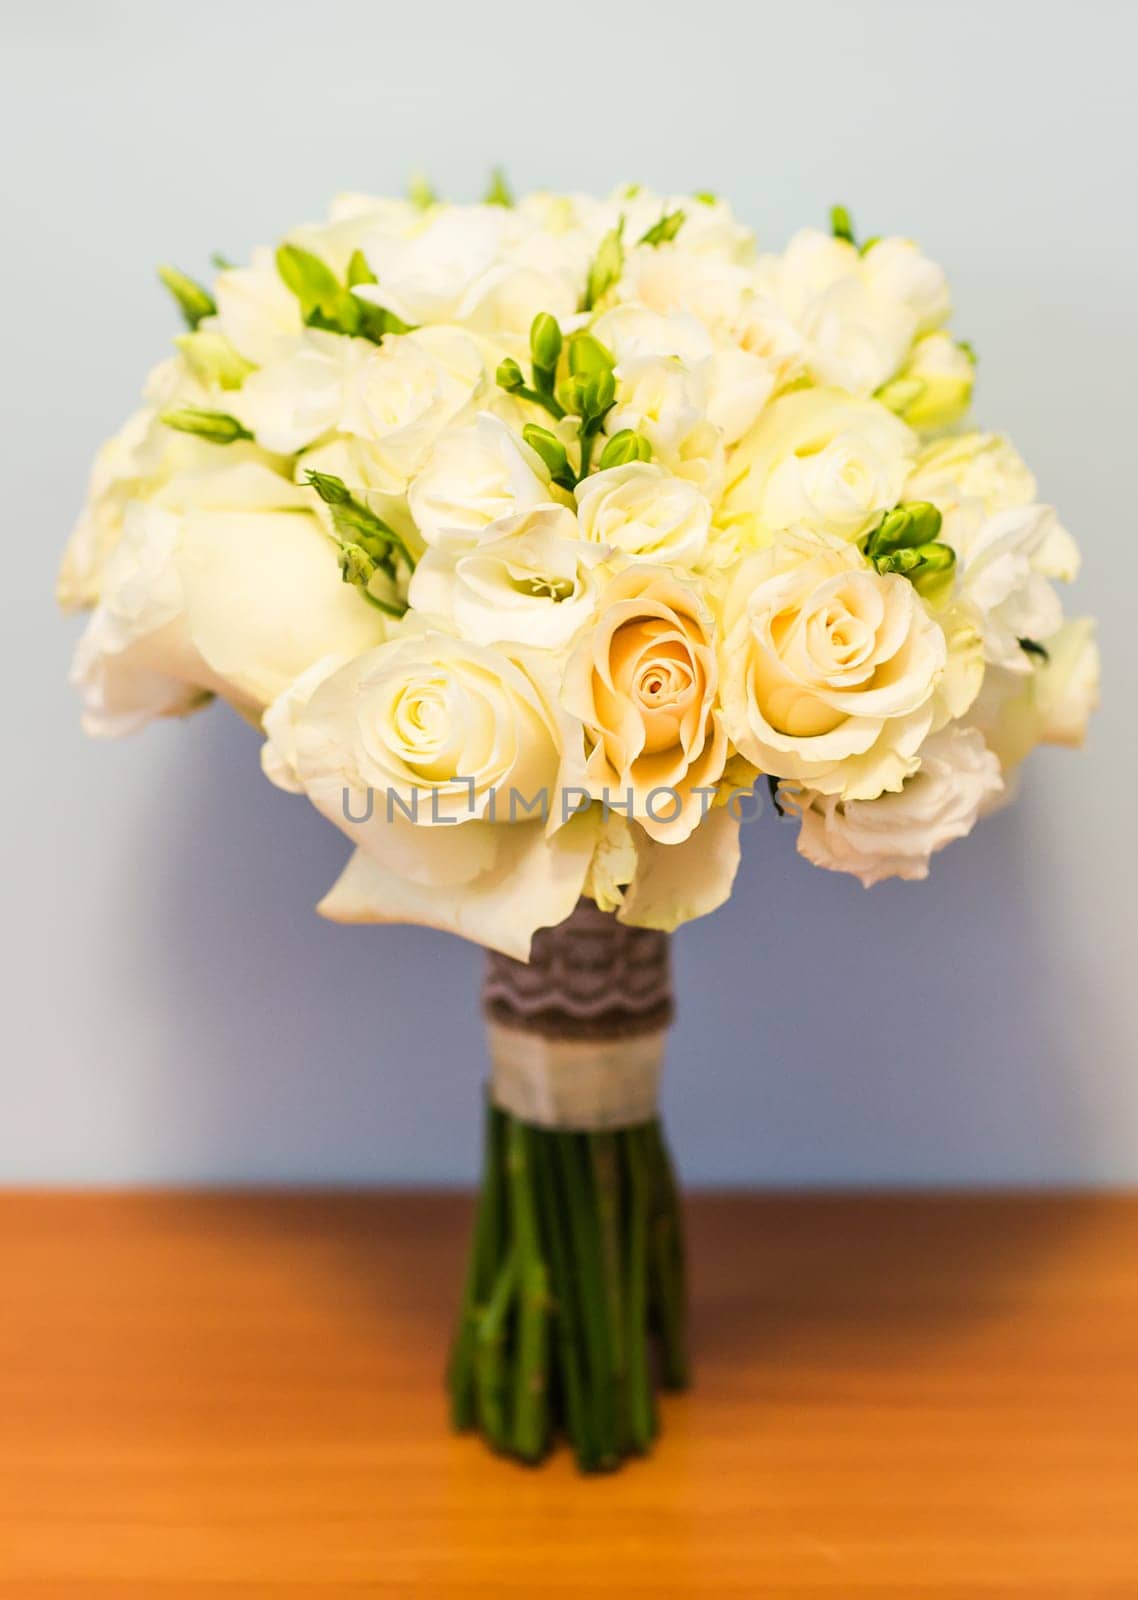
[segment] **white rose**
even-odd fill
[[[73,678],[84,696],[84,727],[93,734],[116,735],[134,731],[156,716],[180,714],[199,705],[210,692],[222,695],[245,713],[256,716],[314,661],[335,650],[348,654],[368,648],[385,634],[382,616],[341,580],[335,548],[316,519],[305,511],[309,496],[262,466],[241,464],[195,479],[174,479],[154,501],[131,503],[122,539],[106,567],[102,597],[76,650]]]
[[[801,820],[797,849],[808,861],[831,870],[852,873],[867,887],[891,876],[916,881],[927,877],[931,855],[952,841],[969,834],[980,814],[1004,791],[999,762],[977,730],[953,726],[929,737],[920,751],[920,766],[899,791],[868,800],[841,800],[838,796],[784,786],[780,792],[788,809],[798,812]]]
[[[376,461],[388,471],[393,493],[424,466],[440,434],[470,402],[483,377],[483,360],[475,342],[459,328],[434,327],[385,338],[356,368],[347,387],[341,428],[367,442]]]
[[[580,777],[580,730],[562,711],[542,656],[485,647],[428,630],[409,634],[355,659],[318,685],[296,723],[298,778],[315,806],[359,845],[349,867],[319,909],[339,921],[415,921],[446,929],[525,960],[534,929],[564,921],[580,895],[595,837],[585,816],[564,822],[563,785]]]
[[[485,412],[471,422],[447,430],[437,442],[425,467],[413,480],[407,493],[411,514],[422,537],[428,545],[447,540],[471,541],[498,520],[549,501],[550,491],[538,457],[503,422]]]
[[[886,409],[873,400],[856,400],[836,390],[818,389],[791,393],[772,402],[728,460],[728,485],[717,519],[726,526],[737,526],[744,541],[759,545],[791,525],[820,530],[854,541],[869,531],[884,511],[898,504],[917,449],[916,435]]]
[[[699,560],[706,545],[712,510],[705,496],[691,482],[673,475],[655,462],[632,462],[587,476],[576,488],[580,535],[595,544],[608,546],[623,557],[690,566]]]
[[[794,780],[845,799],[870,799],[887,789],[897,789],[919,766],[918,752],[932,726],[936,709],[935,694],[948,656],[944,636],[907,578],[878,574],[852,545],[820,536],[785,534],[770,548],[743,561],[733,575],[725,604],[721,650],[722,702],[729,735],[739,752],[762,772]]]
[[[338,653],[333,653],[319,659],[282,690],[264,712],[261,721],[266,738],[261,750],[261,765],[264,773],[274,785],[286,792],[298,794],[303,792],[298,763],[297,731],[301,717],[316,688],[333,673],[345,665],[350,658]]]
[[[597,583],[593,572],[608,553],[581,541],[573,514],[561,505],[545,504],[490,524],[473,545],[438,544],[426,550],[411,580],[409,599],[414,609],[446,619],[461,636],[482,644],[510,641],[553,650],[570,641],[594,609]]]
[[[586,779],[594,796],[622,805],[631,802],[631,813],[651,837],[674,844],[688,838],[708,809],[709,798],[698,791],[716,783],[723,771],[727,742],[717,701],[718,674],[714,645],[714,619],[701,596],[666,568],[636,565],[615,576],[600,597],[596,622],[578,642],[565,670],[563,704],[584,724],[592,744]]]
[[[340,424],[349,380],[376,347],[367,340],[310,329],[288,342],[282,341],[272,362],[247,377],[241,388],[229,397],[227,408],[251,432],[262,447],[280,454],[295,454],[334,429]]]

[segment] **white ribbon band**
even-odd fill
[[[665,1030],[614,1038],[586,1039],[551,1038],[487,1020],[491,1065],[490,1093],[495,1105],[530,1124],[568,1131],[597,1131],[631,1126],[652,1120],[657,1114],[659,1080],[664,1051]]]

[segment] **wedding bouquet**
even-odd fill
[[[931,856],[1007,799],[1033,746],[1080,743],[1098,688],[1092,622],[1065,619],[1055,584],[1076,574],[1078,549],[1005,437],[965,427],[976,357],[948,328],[945,275],[905,237],[857,239],[845,210],[768,255],[715,195],[663,197],[632,185],[604,200],[540,192],[515,201],[499,178],[482,205],[341,195],[324,222],[299,227],[240,267],[220,259],[211,285],[161,269],[187,326],[147,382],[144,405],[101,451],[59,581],[63,606],[92,609],[73,664],[87,732],[114,736],[223,698],[263,732],[262,767],[273,783],[306,796],[355,846],[319,909],[342,922],[424,922],[488,946],[492,1071],[485,1184],[451,1378],[453,1413],[504,1449],[535,1460],[564,1425],[584,1466],[605,1466],[646,1445],[656,1425],[648,1339],[659,1338],[664,1381],[684,1381],[683,1280],[675,1191],[654,1108],[661,1039],[670,1013],[666,933],[726,900],[739,862],[739,828],[769,802],[796,825],[802,856],[863,881],[926,877]]]

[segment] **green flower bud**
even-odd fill
[[[160,420],[167,426],[179,431],[186,432],[216,444],[227,444],[240,440],[251,440],[254,436],[233,416],[219,412],[196,408],[183,408],[160,413]]]
[[[875,565],[879,573],[909,575],[919,567],[922,559],[918,549],[911,547],[903,547],[881,553],[874,558]]]
[[[640,237],[639,244],[654,246],[673,241],[686,219],[685,213],[681,209],[664,215]]]
[[[624,222],[623,216],[617,226],[602,239],[588,273],[582,309],[591,310],[604,295],[619,279],[623,271],[624,253],[622,238]]]
[[[215,313],[217,308],[213,298],[206,289],[172,266],[163,265],[158,268],[158,276],[176,302],[188,327],[194,331],[202,319]]]
[[[491,175],[491,180],[484,198],[483,203],[489,205],[495,205],[508,208],[514,205],[514,198],[503,169],[496,166]]]
[[[867,554],[873,559],[892,551],[927,543],[935,539],[940,530],[942,519],[939,510],[932,504],[925,502],[906,502],[887,513],[867,541]]]
[[[695,192],[692,197],[701,204],[711,206],[717,204],[718,200],[717,194],[711,191],[704,190]]]
[[[608,440],[600,457],[598,464],[600,471],[638,461],[650,461],[652,454],[652,448],[648,439],[632,430],[624,429],[615,434]]]
[[[173,342],[183,353],[194,374],[205,384],[215,383],[224,389],[238,389],[254,366],[243,358],[224,335],[206,331],[196,331],[177,336]]]
[[[830,216],[831,230],[833,237],[844,240],[852,244],[856,244],[852,220],[848,209],[841,205],[834,205],[831,209]]]
[[[914,586],[925,600],[937,604],[947,595],[953,584],[956,557],[953,548],[941,542],[931,542],[918,547],[916,552],[922,561],[912,577]]]
[[[528,424],[523,427],[523,438],[541,459],[549,472],[552,481],[569,490],[575,486],[576,479],[569,462],[564,444],[550,431],[537,425]]]
[[[616,390],[616,380],[612,369],[608,368],[591,374],[585,378],[582,393],[582,414],[589,422],[600,418],[614,405]]]
[[[342,479],[336,476],[309,469],[306,472],[307,483],[314,488],[323,502],[330,506],[346,505],[351,499],[350,493]]]
[[[359,545],[352,543],[346,543],[341,546],[339,557],[340,567],[344,580],[357,586],[366,588],[377,569],[378,563]]]
[[[568,347],[568,363],[570,374],[574,376],[595,374],[606,370],[611,372],[615,364],[615,357],[599,340],[587,333],[581,333],[571,336]]]
[[[530,332],[530,345],[533,362],[535,382],[538,388],[547,391],[552,389],[555,374],[563,343],[561,330],[556,318],[550,314],[542,312],[535,317]]]
[[[413,206],[421,210],[427,210],[438,201],[438,195],[428,177],[423,172],[415,172],[408,183],[408,198]]]
[[[499,364],[496,374],[496,381],[498,385],[508,392],[513,392],[525,387],[525,381],[523,372],[517,361],[512,358],[506,358]]]

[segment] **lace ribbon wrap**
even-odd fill
[[[625,926],[584,899],[563,925],[536,933],[529,964],[489,951],[483,994],[491,1061],[490,1094],[497,1106],[530,1124],[569,1131],[593,1131],[633,1126],[655,1118],[666,1031],[673,1015],[668,934]]]

